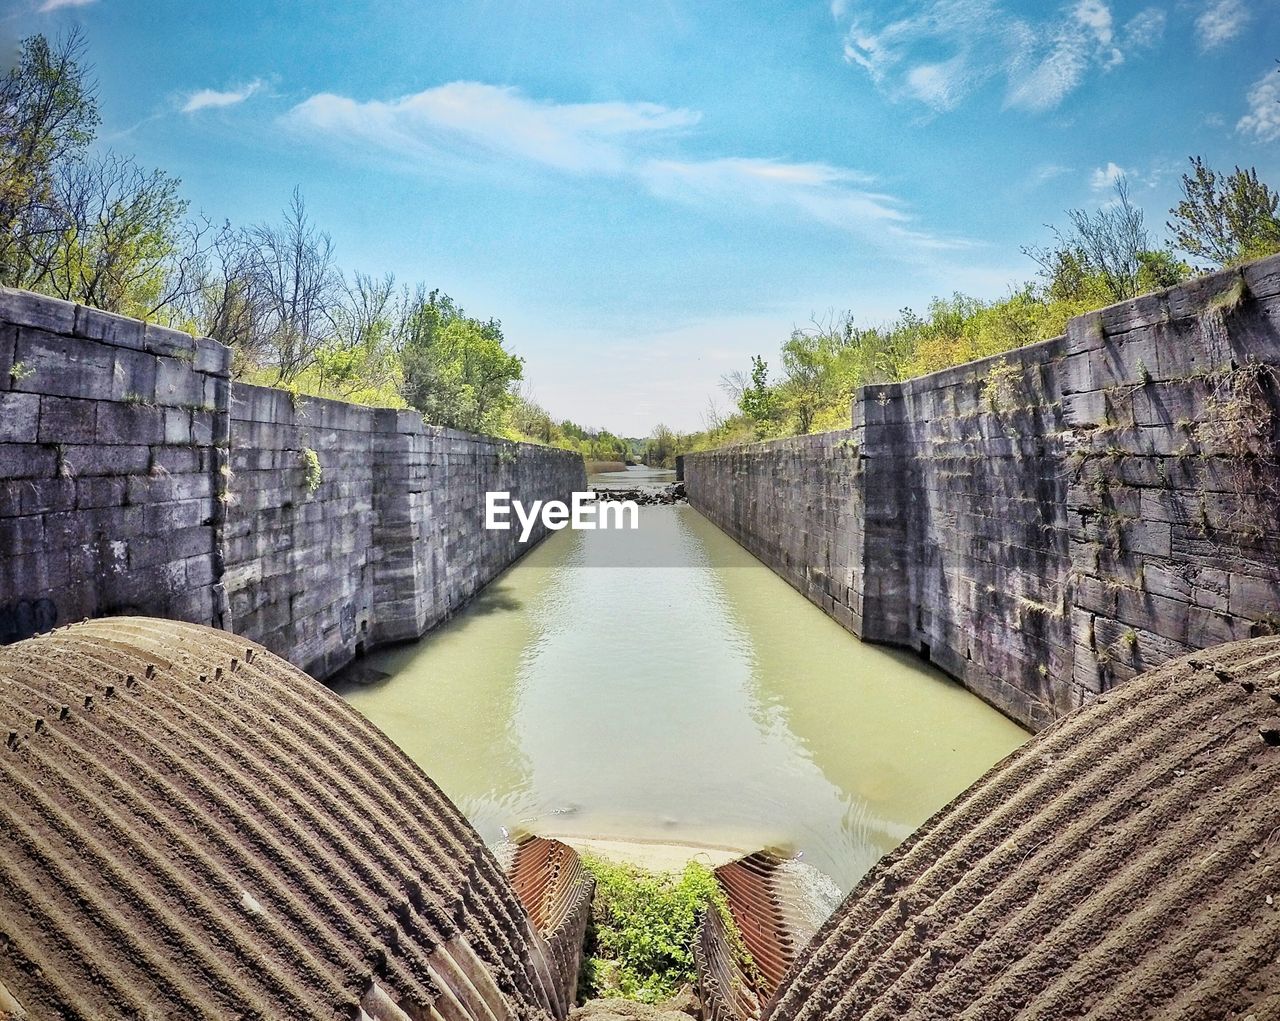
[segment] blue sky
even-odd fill
[[[651,0],[316,3],[141,0],[3,0],[0,38],[84,26],[105,116],[100,141],[179,176],[193,208],[240,223],[276,218],[296,183],[347,267],[440,286],[475,314],[502,318],[511,347],[525,357],[528,390],[555,415],[636,435],[662,421],[681,430],[699,427],[709,397],[725,408],[718,377],[762,352],[772,361],[791,328],[829,310],[850,308],[867,325],[954,290],[995,298],[1035,271],[1018,247],[1041,242],[1066,208],[1103,203],[1115,174],[1124,171],[1159,238],[1188,155],[1201,153],[1213,166],[1256,165],[1264,179],[1280,186],[1280,4],[1250,0],[1073,1],[1062,5],[995,0],[874,3],[851,0]]]

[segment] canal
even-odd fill
[[[642,507],[638,531],[558,531],[494,582],[457,617],[418,642],[373,653],[360,664],[365,683],[338,682],[340,693],[403,747],[465,812],[488,842],[524,830],[658,859],[661,847],[748,851],[768,846],[799,855],[847,891],[876,860],[1029,735],[915,656],[860,643],[687,505]],[[621,481],[662,482],[666,477],[638,470]],[[618,476],[593,480],[593,484],[618,484]]]

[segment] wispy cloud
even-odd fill
[[[1205,50],[1221,47],[1241,34],[1250,19],[1250,13],[1243,0],[1211,0],[1196,19],[1195,26],[1200,47]]]
[[[854,15],[845,33],[844,52],[846,60],[863,68],[880,89],[892,98],[915,100],[938,112],[953,109],[979,87],[995,78],[1005,81],[1005,106],[1033,111],[1051,110],[1080,85],[1090,70],[1108,71],[1125,61],[1127,54],[1155,45],[1163,32],[1165,17],[1158,8],[1143,9],[1118,30],[1110,6],[1103,0],[1077,0],[1050,18],[1033,20],[1012,14],[999,0],[913,0],[892,19],[878,18],[863,11]],[[846,14],[832,6],[838,21]]]
[[[661,199],[741,210],[745,206],[780,209],[807,220],[870,234],[873,227],[924,247],[955,244],[910,227],[911,216],[897,199],[873,188],[873,179],[856,171],[820,162],[798,162],[739,155],[712,158],[688,157],[679,144],[701,122],[699,112],[644,102],[561,103],[532,99],[517,89],[474,82],[454,82],[390,101],[363,101],[328,93],[316,94],[294,107],[284,119],[297,132],[366,150],[374,149],[442,173],[460,167],[531,166],[573,175],[598,175],[631,181]]]
[[[288,116],[293,123],[332,134],[344,132],[394,150],[428,157],[433,151],[468,148],[520,158],[575,173],[623,169],[637,139],[668,135],[694,126],[700,118],[695,112],[642,102],[558,103],[529,99],[517,89],[474,82],[453,82],[392,101],[361,101],[328,93],[316,94],[295,107]]]
[[[1268,71],[1251,87],[1246,96],[1249,110],[1237,123],[1236,129],[1239,133],[1253,136],[1257,141],[1268,142],[1280,140],[1280,72]]]
[[[1094,169],[1090,176],[1090,187],[1096,191],[1107,191],[1114,187],[1121,179],[1131,176],[1131,172],[1124,169],[1113,162],[1108,162],[1105,166]]]
[[[68,7],[78,7],[87,6],[97,1],[95,0],[43,0],[38,9],[39,12],[45,13]]]
[[[225,90],[204,89],[191,93],[186,99],[181,109],[185,113],[193,113],[204,109],[229,107],[243,102],[261,89],[264,83],[256,79],[243,85]]]
[[[1060,164],[1043,164],[1033,169],[1029,179],[1032,186],[1039,186],[1071,172],[1071,168]]]

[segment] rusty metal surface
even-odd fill
[[[730,915],[750,958],[750,968],[732,944],[718,908],[707,909],[700,927],[695,955],[705,1016],[720,1021],[738,1021],[759,1016],[760,1004],[768,1000],[794,962],[796,948],[813,930],[804,924],[793,879],[782,870],[783,860],[763,850],[718,867],[713,873],[728,903]]]
[[[566,1002],[572,1002],[576,989],[595,881],[584,867],[577,851],[560,841],[528,835],[518,843],[509,873],[511,884],[540,938],[544,940],[560,981],[560,987]]]
[[[496,861],[457,809],[386,737],[329,690],[255,644],[206,627],[140,618],[115,618],[86,623],[0,649],[0,1000],[6,1014],[41,1019],[306,1019],[339,1017],[378,1021],[546,1018],[568,1013],[559,977]]]

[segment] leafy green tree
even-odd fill
[[[1243,169],[1237,165],[1231,174],[1221,174],[1208,167],[1200,156],[1191,157],[1192,172],[1181,177],[1183,198],[1170,212],[1172,218],[1167,225],[1177,247],[1192,256],[1225,267],[1280,251],[1280,220],[1276,215],[1280,196],[1259,179],[1255,168]]]
[[[676,456],[681,453],[682,447],[679,436],[672,430],[664,424],[659,424],[654,428],[646,445],[644,462],[651,467],[672,467]]]
[[[131,158],[108,152],[99,156],[71,159],[58,168],[54,196],[64,219],[60,230],[29,250],[32,281],[55,295],[110,311],[147,318],[172,300],[184,284],[175,262],[183,237],[183,218],[188,204],[178,194],[179,181],[158,170],[143,171]]]
[[[738,402],[741,412],[756,424],[759,431],[775,418],[778,410],[778,396],[768,384],[768,371],[767,362],[759,355],[753,357],[749,384],[742,389]]]
[[[505,350],[501,324],[493,319],[484,322],[466,317],[448,296],[434,290],[428,294],[419,293],[406,310],[401,326],[400,358],[404,377],[402,394],[409,405],[422,412],[428,422],[471,431],[495,433],[501,431],[507,411],[516,403],[511,387],[523,377],[523,360]]]
[[[65,222],[55,191],[57,168],[82,156],[94,137],[99,121],[95,84],[82,64],[86,42],[78,30],[73,30],[53,45],[43,34],[23,39],[18,59],[0,82],[0,284],[31,287],[43,271],[32,263],[32,250],[45,247],[62,232]]]

